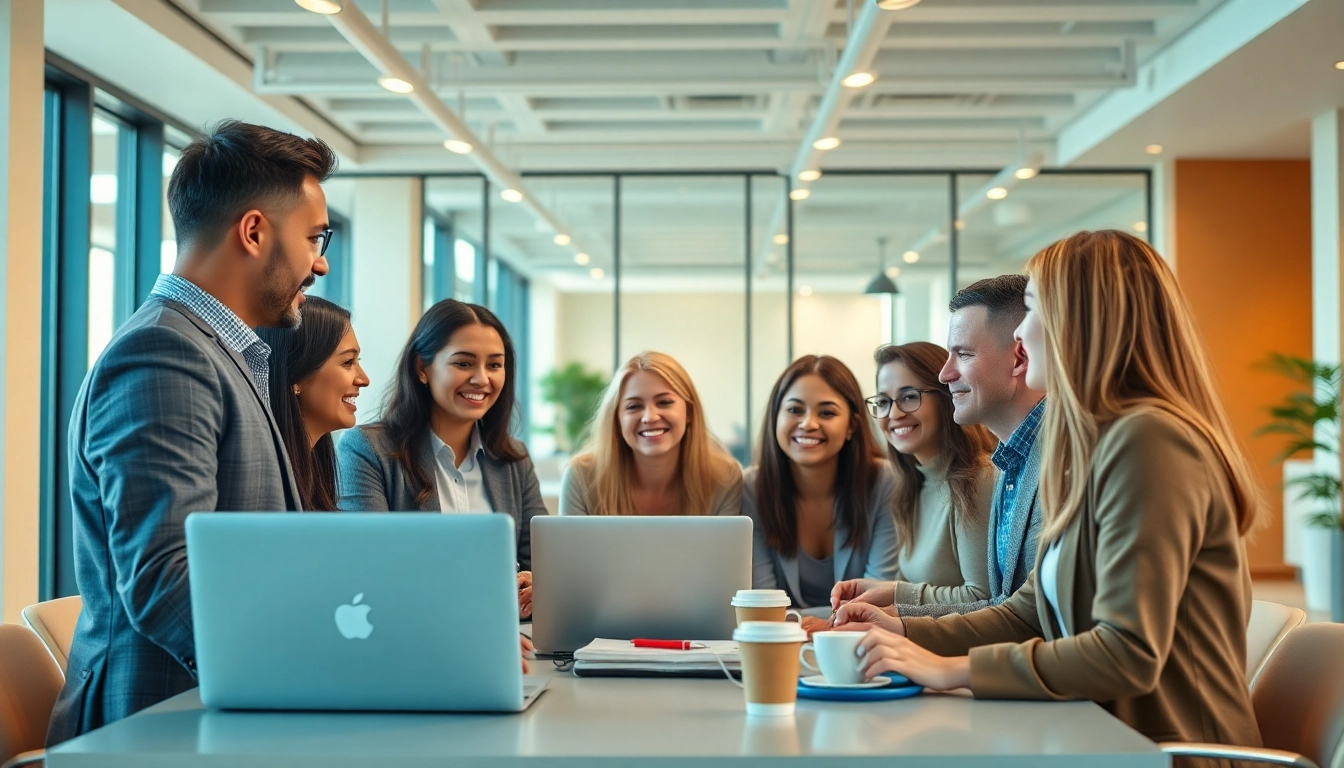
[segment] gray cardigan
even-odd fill
[[[892,581],[897,570],[897,553],[894,520],[889,507],[895,485],[895,474],[889,463],[883,460],[876,484],[873,489],[866,517],[869,528],[866,546],[861,549],[851,549],[846,544],[847,532],[837,526],[834,532],[833,573],[835,582],[859,578],[869,578]],[[757,496],[756,482],[758,467],[752,467],[744,472],[742,514],[753,520],[753,588],[762,589],[784,588],[795,607],[815,610],[803,612],[812,615],[830,614],[830,606],[807,606],[802,604],[798,561],[796,557],[788,558],[769,547],[760,523],[756,500]]]
[[[390,456],[391,448],[381,422],[357,427],[346,432],[337,445],[338,483],[338,507],[343,511],[441,511],[438,493],[433,491],[423,504],[416,504],[415,496],[400,462]],[[517,560],[523,570],[530,570],[530,522],[533,517],[547,514],[531,458],[511,462],[499,460],[484,450],[480,464],[485,491],[494,512],[510,515],[514,520],[517,538]],[[432,482],[436,476],[433,457],[425,453],[423,469]]]
[[[576,462],[571,462],[565,472],[562,480],[559,507],[559,514],[563,516],[589,515],[593,506],[591,490],[593,475],[593,469]],[[742,497],[742,472],[738,470],[733,472],[728,483],[717,490],[711,500],[708,512],[712,516],[735,515],[740,514]]]
[[[953,604],[897,605],[900,616],[941,616],[951,614],[965,614],[1003,603],[1027,581],[1027,577],[1035,567],[1038,537],[1044,519],[1038,489],[1044,439],[1038,434],[1021,475],[1015,501],[1012,537],[1009,542],[1007,580],[996,558],[995,538],[998,524],[1000,500],[1005,480],[1001,474],[996,480],[988,523],[987,561],[990,593],[989,599]]]

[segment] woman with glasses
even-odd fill
[[[838,583],[833,590],[833,605],[855,598],[886,608],[895,615],[941,614],[939,607],[974,602],[989,597],[987,524],[995,477],[989,458],[994,440],[981,425],[961,426],[954,421],[951,392],[937,377],[949,354],[943,347],[927,342],[915,342],[903,345],[880,347],[876,352],[878,394],[866,400],[869,414],[876,420],[888,444],[888,455],[896,473],[896,489],[892,507],[898,544],[898,563],[894,583],[863,579]]]
[[[744,472],[743,514],[753,518],[753,587],[760,589],[785,589],[797,608],[805,609],[804,629],[826,628],[831,611],[830,596],[835,582],[863,577],[891,581],[896,571],[896,545],[893,521],[889,508],[896,479],[871,431],[858,382],[851,371],[834,357],[809,355],[798,359],[781,375],[771,391],[757,451],[759,464]]]

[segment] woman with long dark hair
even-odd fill
[[[337,509],[335,450],[330,432],[354,427],[356,408],[355,400],[369,381],[359,362],[360,349],[352,325],[349,311],[320,297],[306,297],[301,307],[302,323],[294,329],[258,328],[257,333],[272,350],[269,375],[270,402],[292,466],[300,493],[302,508],[309,511],[333,511]]]
[[[507,331],[497,317],[485,307],[449,299],[435,304],[419,320],[399,358],[394,382],[379,422],[360,426],[346,434],[338,447],[340,509],[352,511],[425,511],[452,514],[500,513],[510,515],[515,521],[520,579],[520,601],[525,615],[530,614],[530,520],[546,513],[533,465],[523,444],[510,435],[510,421],[516,407],[515,393],[516,355]]]
[[[786,589],[795,606],[807,610],[804,622],[821,629],[825,622],[811,617],[830,614],[830,594],[835,582],[862,577],[891,581],[896,569],[896,544],[890,503],[896,479],[869,427],[860,387],[852,372],[835,357],[809,355],[798,359],[779,377],[771,392],[758,446],[758,464],[744,473],[743,513],[754,521],[753,587]]]
[[[857,578],[834,586],[832,605],[855,599],[886,607],[898,615],[938,615],[967,612],[969,606],[989,597],[987,524],[996,474],[990,460],[993,441],[984,426],[956,424],[950,389],[938,379],[949,354],[945,348],[923,341],[880,347],[875,354],[878,393],[865,402],[885,439],[897,479],[892,508],[900,554],[894,583]]]

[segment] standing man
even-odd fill
[[[888,613],[901,616],[936,616],[969,612],[1001,603],[1021,587],[1035,564],[1037,540],[1043,517],[1038,491],[1042,448],[1036,439],[1044,412],[1044,393],[1026,386],[1027,358],[1013,332],[1026,315],[1025,294],[1028,277],[1021,275],[1005,275],[976,282],[956,294],[950,304],[949,357],[938,378],[951,389],[956,424],[982,424],[1000,440],[991,460],[1000,471],[992,501],[989,525],[988,562],[991,596],[988,600],[957,604],[894,605],[894,584],[860,580],[837,583],[832,594],[833,607],[850,600],[885,607]],[[863,621],[851,614],[850,621]]]
[[[76,576],[83,602],[70,653],[66,683],[53,712],[47,743],[55,744],[127,716],[197,685],[184,521],[192,511],[298,511],[299,496],[278,429],[268,406],[269,349],[253,331],[258,327],[297,327],[304,290],[328,270],[323,255],[331,235],[321,183],[335,170],[335,156],[323,142],[229,120],[184,149],[169,182],[168,202],[180,248],[173,274],[160,276],[149,298],[119,331],[85,378],[72,415],[69,437]]]

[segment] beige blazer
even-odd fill
[[[1002,605],[962,615],[907,620],[907,637],[940,655],[970,655],[972,690],[976,697],[1056,700],[1091,699],[1153,741],[1188,741],[1260,746],[1260,738],[1245,681],[1245,635],[1251,598],[1251,583],[1228,482],[1207,442],[1174,417],[1149,407],[1128,414],[1102,430],[1089,475],[1089,483],[1082,507],[1062,535],[1057,584],[1064,632],[1057,626],[1033,572],[1026,584]],[[1036,568],[1052,542],[1038,545]]]

